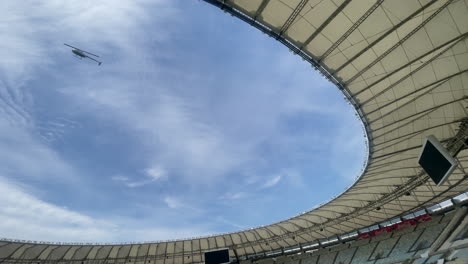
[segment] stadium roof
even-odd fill
[[[368,142],[368,160],[359,179],[343,193],[317,208],[278,223],[237,232],[183,240],[119,245],[71,245],[14,243],[10,241],[0,242],[0,259],[44,260],[53,261],[108,259],[129,259],[167,264],[202,262],[203,251],[227,247],[240,257],[300,245],[343,234],[432,205],[466,191],[468,183],[464,169],[468,164],[467,153],[463,150],[457,155],[461,165],[443,186],[435,186],[421,170],[417,160],[424,138],[432,133],[454,154],[462,147],[466,138],[468,81],[468,0],[358,0],[205,0],[257,28],[283,44],[307,61],[340,89],[361,119]]]

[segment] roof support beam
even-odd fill
[[[281,246],[281,244],[280,246],[278,242],[277,244],[275,237],[277,237],[280,235],[277,235],[268,228],[266,227],[262,228],[267,231],[271,236],[267,241],[273,242],[277,245],[275,249],[280,248]]]
[[[248,246],[249,247],[244,247],[244,249],[250,247],[255,255],[259,253],[255,250],[255,249],[254,245],[258,244],[258,241],[256,239],[253,241],[249,240],[249,239],[246,234],[247,232],[250,233],[249,231],[246,231],[242,232],[242,235],[244,235],[247,242],[246,242]]]
[[[343,205],[339,205],[337,204],[332,206],[343,207],[350,209],[348,208],[354,208],[354,209],[358,207],[352,207]],[[348,214],[345,212],[336,212],[336,214],[342,216]],[[348,228],[352,229],[353,228],[345,224],[344,223],[343,221],[340,225],[341,225]],[[342,231],[341,233],[343,233]]]
[[[395,145],[405,141],[415,136],[428,130],[431,130],[440,127],[456,123],[461,122],[459,119],[448,122],[447,122],[429,127],[406,134],[402,136],[400,136],[390,139],[386,140],[385,142],[374,145],[375,146],[379,145],[387,144],[395,140],[404,139],[395,143],[390,143],[393,145]],[[383,147],[380,149],[376,149],[375,152],[381,151],[382,150],[386,148],[387,147]]]
[[[293,225],[297,228],[298,228],[298,230],[304,229],[305,228],[291,221],[287,220],[283,222]]]
[[[415,175],[411,175],[405,176],[399,175],[397,176],[386,176],[375,179],[368,179],[360,181],[360,183],[364,184],[374,183],[382,180],[395,179],[403,179],[412,177]],[[375,185],[370,186],[371,187]],[[387,187],[389,186],[388,184]]]
[[[19,247],[15,249],[7,256],[1,259],[2,261],[5,260],[9,259],[19,250],[24,247],[26,247],[25,243],[24,245],[20,245]],[[26,248],[27,249],[30,247]]]
[[[354,193],[347,193],[346,196],[367,195],[383,195],[382,191],[373,190],[375,189],[373,188],[388,187],[388,185],[376,184],[372,186],[360,186],[363,185],[358,182],[355,189],[353,188]],[[369,201],[374,199],[372,198],[368,198],[370,199],[361,200],[360,198],[360,201],[364,201],[371,202]],[[366,191],[359,191],[363,189]]]
[[[378,137],[385,135],[392,132],[396,130],[404,127],[413,123],[413,121],[415,121],[419,119],[424,116],[426,116],[431,113],[435,111],[441,107],[447,105],[449,105],[454,102],[450,102],[442,105],[437,106],[430,109],[432,111],[428,111],[428,112],[421,115],[412,120],[401,125],[395,128],[384,133],[379,135]],[[463,98],[455,101],[465,100],[467,98]],[[377,144],[379,145],[383,144],[388,142],[389,141],[385,141],[384,143]],[[460,122],[460,120],[454,120],[454,122]],[[380,150],[375,150],[375,152],[376,152]],[[407,135],[406,135],[404,136],[409,136]]]
[[[67,254],[73,247],[74,246],[70,246],[64,253],[60,258],[56,259],[57,263],[58,262],[64,261],[64,258]],[[107,258],[112,250],[112,247],[111,249],[106,257]]]
[[[296,241],[299,245],[299,241],[298,243],[296,237],[297,238],[298,237],[300,237],[302,240],[307,241],[307,240],[302,237],[301,234],[296,234],[296,232],[301,231],[307,228],[301,227],[298,225],[289,221],[287,221],[287,222],[292,224],[301,229],[299,229],[296,231],[294,231],[294,235],[292,235],[292,239]],[[295,236],[296,238],[294,238]]]
[[[392,71],[366,87],[353,94],[357,96],[366,90],[374,86],[382,81],[387,79],[393,75],[401,70],[406,68],[411,65],[421,60],[428,55],[450,44],[455,41],[459,40],[459,39],[467,36],[468,32],[467,32],[452,39],[436,47],[421,55],[407,63],[396,69]]]
[[[436,196],[430,195],[430,199],[424,202],[418,202],[418,206],[416,207],[420,208],[429,204],[431,204],[431,202],[439,198],[439,199],[444,197],[444,194],[449,192],[454,188],[461,184],[466,178],[467,177],[464,177],[456,182],[456,183],[450,186],[445,190],[441,192]],[[466,188],[463,189],[465,190],[461,192],[466,192]],[[417,197],[419,196],[415,196],[415,198]],[[449,194],[448,196],[450,196]],[[445,197],[447,197],[446,195]]]
[[[328,219],[329,221],[330,219],[330,218],[322,216],[315,214],[314,215],[316,216],[320,218],[320,219],[324,218],[326,220],[320,223],[317,223],[317,227],[313,227],[307,229],[310,231],[313,231],[318,229],[318,227],[319,227],[323,228],[324,224],[326,224]],[[339,231],[339,229],[332,226],[328,227]],[[327,210],[329,212],[336,213],[335,211]]]
[[[431,1],[427,3],[423,6],[414,12],[406,18],[393,27],[378,38],[372,42],[365,48],[360,51],[349,59],[343,64],[339,67],[333,72],[334,75],[339,72],[363,54],[389,35],[395,31],[410,20],[422,12],[427,8],[439,0],[431,0]]]
[[[279,223],[276,223],[271,225],[272,226],[276,226],[284,232],[285,232],[285,233],[281,235],[288,234],[289,234],[293,232],[296,232],[297,230],[296,231],[292,231],[288,230],[285,228]],[[290,244],[286,242],[289,246]]]
[[[352,82],[359,77],[364,73],[370,69],[388,55],[401,45],[423,27],[443,10],[450,4],[454,1],[452,0],[448,0],[447,2],[435,11],[432,15],[427,18],[410,32],[404,37],[383,53],[361,70],[345,82],[345,86],[346,85]]]
[[[375,94],[371,97],[364,101],[360,104],[361,106],[366,104],[385,93],[387,91],[391,89],[399,84],[408,78],[428,65],[443,54],[449,50],[461,41],[466,38],[466,36],[464,37],[459,39],[437,54],[422,64],[414,70],[409,73],[387,87],[381,91]]]
[[[400,105],[396,108],[390,111],[392,112],[396,111],[402,107],[417,100],[418,99],[432,91],[441,86],[445,83],[452,78],[462,74],[468,72],[468,69],[467,69],[451,75],[430,84],[417,89],[390,102],[378,107],[378,108],[371,111],[367,113],[369,115],[395,103],[409,96],[413,95],[418,92],[434,85],[431,89],[429,89],[423,93],[420,94],[402,105]]]
[[[347,39],[347,37],[353,33],[375,10],[381,5],[384,0],[377,0],[353,25],[326,51],[318,60],[318,63],[322,61],[332,53],[343,41]]]
[[[313,33],[300,47],[301,50],[305,47],[322,32],[322,31],[338,14],[352,1],[350,0],[346,0],[326,19]]]
[[[250,241],[246,234],[245,233],[247,232],[243,231],[245,232],[240,232],[239,235],[241,238],[241,242],[242,240],[242,236],[244,236],[246,242],[242,244],[246,245],[248,245],[244,247],[245,252],[246,250],[246,248],[251,248],[253,253],[254,253],[255,255],[259,253],[256,251],[254,246],[252,245],[256,244],[256,241]]]
[[[310,0],[301,0],[299,3],[288,18],[286,22],[283,25],[280,30],[279,35],[281,35],[285,32],[286,32],[289,27],[290,27],[297,17],[304,7],[309,1]]]
[[[374,215],[371,217],[370,216],[370,212],[380,215],[384,214],[385,213],[381,213],[375,210],[375,208],[373,208],[370,210],[369,210],[370,208],[367,208],[368,211],[365,213],[368,215],[369,221],[371,224],[372,222],[375,223],[381,221],[383,221],[387,219],[384,217],[382,217]],[[371,219],[371,218],[373,219],[377,218],[378,221],[372,220]]]
[[[383,167],[385,167],[391,164],[397,163],[403,161],[405,161],[413,159],[414,158],[406,158],[402,159],[394,160],[383,163],[379,165],[374,165],[377,163],[373,163],[369,165],[371,167],[367,170],[370,171],[375,171],[382,168]]]
[[[423,146],[420,144],[413,146],[403,149],[389,153],[383,154],[382,155],[373,157],[373,159],[377,159],[381,158],[386,157],[397,154],[412,150],[415,149],[420,148]],[[447,141],[449,139],[444,139],[446,140],[442,140],[441,142]]]
[[[269,2],[271,0],[263,0],[256,12],[254,16],[253,15],[253,20],[256,21],[263,11]]]
[[[301,216],[299,216],[294,218],[299,219],[305,221],[311,225],[306,228],[311,228],[309,227],[317,225],[317,223],[305,218]]]
[[[306,214],[309,215],[310,215],[318,217],[321,219],[324,218],[327,220],[332,219],[329,217],[323,216],[316,213],[320,213],[318,212],[313,212],[315,213],[310,212]],[[335,213],[337,212],[332,210],[326,209],[325,210],[322,206],[322,208],[320,208],[320,211],[324,212]],[[319,222],[321,223],[316,223],[318,224],[322,224],[325,222]]]
[[[400,122],[410,118],[415,117],[415,118],[388,131],[383,132],[383,133],[378,135],[377,137],[380,137],[389,133],[393,132],[398,129],[402,128],[413,123],[415,121],[422,118],[422,117],[426,116],[439,109],[445,106],[450,105],[454,103],[468,99],[468,96],[466,96],[461,98],[444,103],[424,110],[419,113],[416,113],[398,120],[390,124],[386,125],[387,126],[395,125],[396,124],[400,123]],[[384,144],[385,142],[381,143],[377,144],[379,145]]]
[[[312,232],[316,229],[318,229],[318,227],[316,228],[311,228],[303,229],[291,232],[286,233],[284,234],[276,235],[270,239],[266,240],[269,241],[281,241],[287,245],[289,246],[293,246],[284,239],[292,237],[290,236],[292,235],[299,235],[303,233],[308,233]],[[339,229],[336,228],[332,226],[329,226],[325,228],[333,229],[339,232]],[[320,224],[320,227],[324,226],[322,225],[324,224]],[[266,228],[267,230],[272,231],[270,230]]]
[[[373,130],[375,134],[375,132],[392,125],[394,125],[402,121],[406,120],[410,118],[414,117],[417,118],[406,123],[391,130],[392,131],[393,131],[404,126],[409,124],[417,119],[422,118],[420,117],[425,116],[438,109],[439,108],[449,105],[456,102],[462,101],[468,99],[468,97],[466,96],[461,98],[457,99],[426,109],[414,114],[405,117],[397,120],[390,124],[385,125],[381,127],[377,128]],[[386,116],[392,112],[396,111],[398,109],[396,109],[379,117],[378,119],[374,119],[373,122],[374,122]],[[389,131],[385,132],[386,133]]]
[[[260,235],[256,230],[257,229],[252,229],[251,231],[253,232],[255,237],[256,237],[256,241],[257,243],[255,244],[259,245],[263,252],[267,251],[263,246],[263,244],[259,241],[263,241],[263,239]]]
[[[393,168],[386,170],[370,173],[366,174],[366,179],[371,179],[376,177],[380,177],[382,173],[394,172],[396,171],[403,170],[407,170],[421,168],[418,166],[409,166],[407,167],[403,167]]]
[[[231,244],[231,246],[234,248],[236,244],[235,243],[231,232],[230,234],[228,234],[230,238],[232,246]],[[200,250],[200,255],[201,253],[201,249]],[[201,246],[199,247],[201,248]]]
[[[339,228],[335,227],[337,225],[328,225],[330,226],[321,225],[321,226],[324,230],[329,232],[331,233],[335,233],[339,234],[341,232]],[[328,231],[331,229],[333,231]],[[341,221],[340,224],[342,223]],[[326,237],[328,237],[327,235]]]
[[[305,229],[310,229],[315,226],[319,224],[302,217],[303,216],[298,216],[300,217],[296,217],[295,219],[299,219],[307,222],[311,224],[311,226],[310,226]],[[321,238],[325,238],[325,236],[324,235],[319,233],[315,231],[310,230],[310,233],[314,233],[318,234]],[[309,236],[311,236],[315,238],[315,239],[318,237],[311,235]]]
[[[168,249],[167,245],[170,243],[164,243],[165,248],[164,248],[163,263],[164,264],[166,263],[166,261],[169,257],[168,253]]]
[[[391,218],[386,214],[385,210],[393,211],[399,213],[401,213],[401,210],[390,208],[384,206],[386,205],[382,206],[382,209],[386,215],[385,219],[387,219],[387,220]],[[387,202],[386,204],[388,204]]]
[[[148,244],[148,249],[146,250],[146,254],[145,254],[142,256],[138,254],[138,253],[140,250],[137,251],[137,256],[140,258],[144,258],[144,263],[149,263],[149,259],[148,261],[149,255],[149,250],[151,246],[151,244]],[[192,242],[193,244],[193,239]]]

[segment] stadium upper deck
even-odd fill
[[[36,253],[30,260],[49,260],[86,259],[126,259],[131,255],[166,264],[201,262],[203,251],[218,248],[229,247],[233,255],[244,256],[304,245],[343,234],[432,205],[466,191],[468,184],[464,168],[468,165],[468,152],[462,149],[467,138],[468,74],[468,0],[264,0],[205,0],[262,31],[283,44],[307,61],[340,89],[362,120],[369,151],[368,160],[359,179],[343,193],[317,208],[277,223],[238,232],[184,240],[143,244],[136,247],[128,246],[64,246],[43,244],[18,246],[7,258],[29,259],[20,252],[29,252],[27,248],[32,247]],[[453,153],[457,155],[460,165],[444,185],[436,187],[421,170],[416,161],[425,136],[433,134]],[[6,248],[0,246],[0,252]]]

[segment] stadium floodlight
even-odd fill
[[[419,156],[418,162],[427,174],[431,177],[435,184],[439,186],[442,185],[457,166],[457,162],[452,156],[433,135],[429,135],[431,136],[427,136],[421,152]]]

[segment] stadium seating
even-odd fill
[[[297,255],[293,257],[281,257],[275,264],[368,264],[424,264],[437,263],[438,260],[444,259],[445,263],[468,263],[468,240],[462,233],[467,231],[456,223],[452,223],[457,212],[464,214],[462,219],[466,218],[466,212],[465,208],[458,209],[439,216],[433,216],[432,220],[392,232],[383,234],[367,239],[361,239],[326,248],[319,249],[309,253]],[[446,239],[445,243],[451,243],[448,248],[433,249],[431,248],[438,239]],[[448,239],[443,237],[443,231],[447,229],[454,229],[447,232],[455,241],[448,241]],[[451,234],[456,230],[458,233]],[[456,245],[455,248],[451,245]]]

